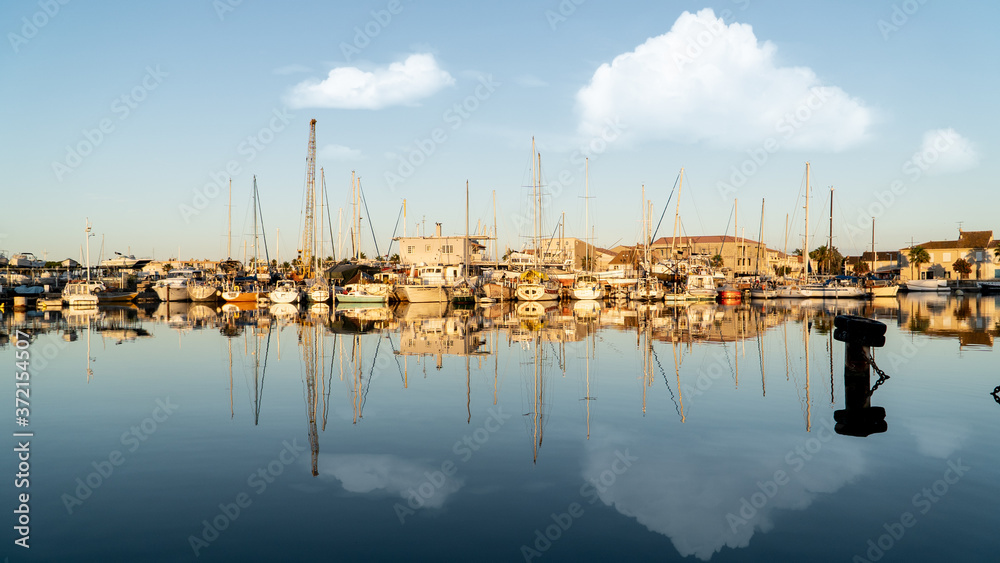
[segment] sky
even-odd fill
[[[643,209],[649,209],[656,236],[671,236],[679,212],[678,234],[760,236],[772,248],[793,250],[803,244],[806,164],[810,162],[809,248],[827,243],[833,186],[833,244],[847,255],[870,249],[873,217],[879,251],[957,237],[959,230],[1000,230],[996,220],[997,134],[1000,38],[990,26],[1000,15],[1000,4],[925,1],[833,1],[605,2],[596,0],[484,3],[392,1],[356,2],[212,0],[155,2],[4,1],[0,13],[6,44],[0,47],[0,209],[0,252],[30,251],[53,260],[81,257],[88,219],[92,259],[119,251],[156,259],[240,257],[252,236],[251,195],[255,176],[268,254],[285,262],[301,247],[310,119],[316,119],[317,178],[322,167],[330,213],[325,221],[326,255],[350,253],[352,172],[358,176],[367,207],[361,233],[366,255],[385,254],[394,233],[406,234],[432,234],[438,221],[446,235],[465,233],[465,188],[468,181],[470,230],[497,234],[499,248],[519,248],[533,237],[533,142],[540,158],[542,236],[561,232],[609,247],[643,240]]]

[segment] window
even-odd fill
[[[428,244],[429,245],[425,245],[425,252],[430,252],[431,248],[432,247]]]
[[[949,252],[945,252],[944,251],[942,260],[946,263],[950,261],[951,261],[951,253]]]
[[[451,254],[454,252],[453,247],[453,245],[443,245],[441,248],[441,252],[445,254]]]
[[[408,245],[407,248],[407,253],[409,254],[413,254],[415,250],[415,246],[411,245]]]

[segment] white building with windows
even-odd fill
[[[491,237],[458,235],[446,236],[442,235],[441,223],[436,223],[435,236],[408,236],[395,238],[399,246],[400,263],[406,265],[459,265],[464,263],[466,248],[462,245],[467,245],[468,257],[470,264],[482,263],[488,260],[486,253],[486,246],[480,241],[491,240]]]

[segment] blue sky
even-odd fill
[[[566,236],[585,237],[583,155],[590,154],[591,221],[599,245],[632,244],[640,238],[643,185],[659,219],[681,167],[686,170],[679,215],[686,235],[733,233],[733,200],[739,198],[739,232],[756,238],[764,198],[764,241],[781,250],[789,215],[789,250],[799,246],[803,230],[802,191],[806,161],[811,161],[810,248],[826,243],[830,186],[835,186],[834,245],[851,254],[870,245],[871,215],[877,215],[878,247],[883,250],[925,240],[956,238],[960,220],[967,231],[1000,228],[995,222],[998,76],[994,62],[1000,40],[989,26],[1000,14],[1000,6],[912,0],[905,2],[602,2],[594,0],[465,4],[414,1],[268,3],[257,0],[142,3],[6,2],[0,10],[6,42],[0,50],[0,116],[5,129],[0,141],[1,250],[43,252],[51,259],[79,256],[86,216],[94,225],[91,253],[129,250],[143,257],[221,258],[226,254],[228,178],[233,176],[233,248],[246,238],[252,176],[257,175],[270,254],[290,259],[300,238],[309,119],[317,121],[318,166],[324,167],[336,238],[338,210],[344,208],[346,237],[352,169],[360,176],[380,250],[384,252],[406,197],[408,234],[442,221],[444,233],[464,233],[464,185],[469,181],[471,225],[492,224],[495,189],[500,246],[519,247],[530,234],[531,141],[537,140],[548,197],[543,213],[545,230],[552,232],[564,211]],[[658,235],[671,235],[673,200]],[[375,254],[366,217],[363,251]]]

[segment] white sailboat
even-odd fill
[[[598,300],[604,298],[604,283],[591,273],[594,269],[593,258],[591,251],[593,246],[592,241],[587,243],[586,268],[584,272],[575,275],[571,289],[570,294],[573,299],[580,300]],[[585,190],[585,227],[590,230],[589,217],[589,157],[586,161]]]
[[[541,245],[540,240],[541,205],[540,174],[540,155],[536,152],[534,138],[532,138],[532,161],[533,203],[535,207],[534,228],[533,238],[534,242],[533,262],[535,269],[527,270],[520,276],[518,284],[515,290],[515,295],[518,300],[525,301],[546,301],[559,299],[559,292],[547,282],[549,277],[539,270]]]

